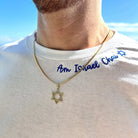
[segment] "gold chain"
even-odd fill
[[[35,47],[36,37],[35,37],[33,45],[34,51],[34,58],[38,66],[47,79],[56,85],[57,85],[57,91],[53,92],[52,94],[53,94],[51,99],[54,100],[55,100],[56,105],[59,101],[63,101],[63,97],[62,99],[63,93],[61,93],[59,89],[60,89],[60,85],[61,86],[69,81],[77,75],[91,62],[101,49],[104,43],[108,37],[110,33],[110,28],[108,32],[108,33],[101,44],[101,45],[97,51],[95,53],[88,61],[79,71],[70,77],[66,80],[60,83],[57,83],[50,78],[44,71],[40,65],[36,56],[36,52]],[[56,98],[57,94],[59,98]]]

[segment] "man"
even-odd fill
[[[38,10],[38,26],[36,32],[20,41],[10,44],[6,44],[0,48],[0,138],[84,138],[138,138],[138,53],[138,43],[135,41],[114,31],[109,29],[104,22],[101,15],[101,0],[33,0]]]

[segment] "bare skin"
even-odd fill
[[[83,0],[74,6],[54,12],[50,13],[40,13],[38,10],[38,16],[37,37],[37,42],[40,44],[49,48],[63,50],[77,50],[89,48],[94,47],[102,43],[102,42],[106,36],[109,30],[109,29],[104,22],[101,13],[101,0]],[[110,35],[107,40],[108,40],[113,36],[113,32],[111,32]]]

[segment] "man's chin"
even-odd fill
[[[65,9],[69,7],[71,7],[75,5],[80,1],[82,0],[33,0],[33,1],[35,4],[39,12],[44,13],[48,13],[55,12],[60,10]]]

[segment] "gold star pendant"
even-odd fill
[[[62,99],[63,95],[64,94],[60,92],[58,87],[57,90],[58,91],[52,92],[52,96],[51,100],[54,100],[56,104],[61,101],[63,101],[63,97]]]

